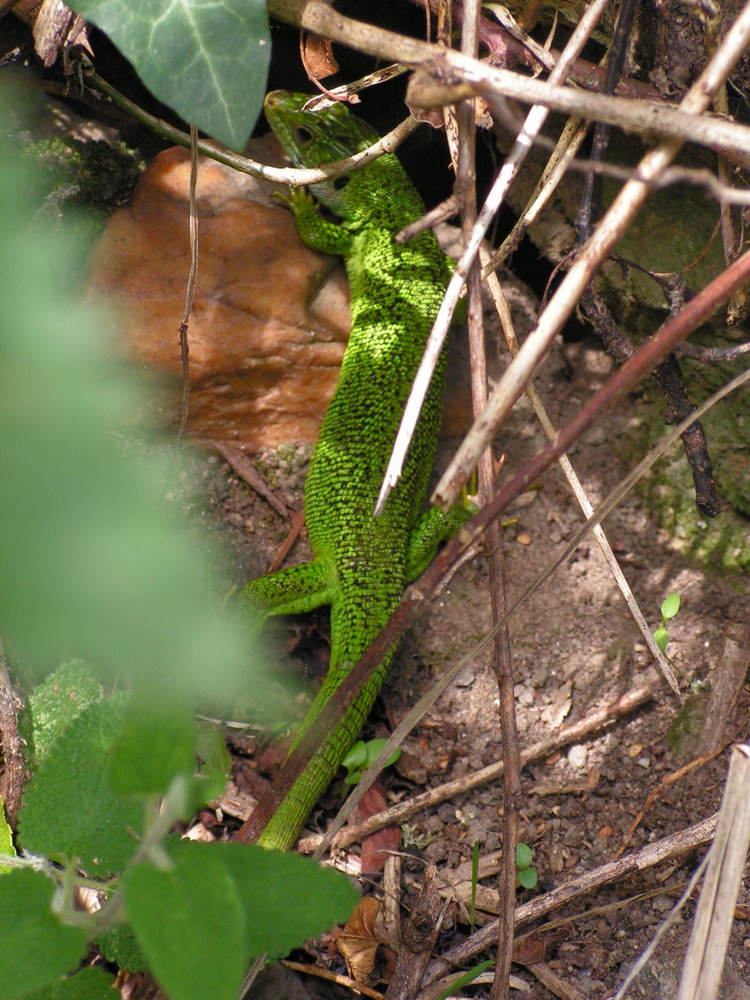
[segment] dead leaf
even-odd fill
[[[390,825],[368,836],[363,840],[360,858],[360,870],[362,874],[373,875],[381,872],[389,855],[400,850],[400,830],[398,826]],[[354,822],[359,823],[373,815],[386,809],[387,805],[383,792],[382,783],[378,780],[365,794],[358,807],[353,818]]]
[[[553,698],[552,702],[541,711],[541,720],[549,725],[550,729],[557,729],[562,723],[570,711],[572,703],[572,680],[566,680],[561,683]]]
[[[555,933],[534,931],[517,939],[514,943],[513,950],[513,961],[526,966],[545,961],[553,947],[565,939],[565,934],[559,930]]]
[[[312,34],[307,34],[302,43],[302,55],[303,63],[310,79],[315,80],[324,79],[338,72],[339,66],[333,54],[331,40]]]
[[[373,969],[379,941],[375,935],[376,925],[380,917],[381,903],[373,897],[363,897],[357,906],[337,941],[337,946],[346,963],[350,977],[359,983],[369,984],[369,976]]]

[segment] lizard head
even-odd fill
[[[264,107],[266,119],[295,166],[302,167],[313,167],[345,158],[363,150],[379,140],[379,136],[368,124],[352,114],[347,106],[340,102],[319,110],[308,110],[306,106],[317,99],[309,95],[277,90],[269,93],[265,98]]]

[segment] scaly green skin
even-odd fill
[[[344,256],[351,292],[351,330],[336,390],[322,424],[305,485],[305,515],[315,560],[248,583],[241,593],[240,602],[263,615],[299,613],[330,603],[332,644],[329,671],[297,737],[304,732],[397,607],[407,583],[423,569],[440,540],[454,531],[464,514],[444,519],[434,510],[418,524],[437,444],[444,382],[444,358],[432,382],[401,478],[377,521],[372,514],[405,403],[450,272],[450,264],[429,230],[405,246],[393,243],[395,233],[424,214],[424,204],[395,156],[390,153],[339,181],[314,185],[315,196],[341,219],[341,224],[324,221],[309,195],[298,189],[282,197],[294,214],[300,236],[309,247]],[[317,114],[302,109],[310,96],[277,91],[266,96],[266,118],[295,165],[311,167],[343,158],[369,146],[379,137],[341,103]],[[307,816],[355,740],[379,690],[392,658],[392,650],[279,806],[258,842],[264,846],[285,850],[293,845]]]

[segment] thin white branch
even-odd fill
[[[728,776],[713,843],[710,850],[707,869],[684,965],[677,1000],[713,1000],[718,994],[726,952],[750,842],[750,798],[747,793],[750,780],[750,746],[744,744],[733,748]]]
[[[376,516],[380,514],[390,491],[400,478],[406,454],[457,303],[469,272],[487,230],[504,199],[511,184],[529,152],[548,114],[548,109],[536,104],[530,111],[509,155],[500,171],[486,200],[449,284],[437,315],[409,398],[404,411],[393,451],[383,482],[375,511]],[[607,0],[592,0],[567,44],[550,76],[550,83],[561,83],[567,76],[607,5]]]

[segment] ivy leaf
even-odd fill
[[[261,111],[270,54],[270,35],[265,0],[178,0],[74,0],[71,6],[106,33],[117,48],[130,60],[143,82],[158,99],[172,108],[186,121],[197,126],[229,147],[242,150]]]

